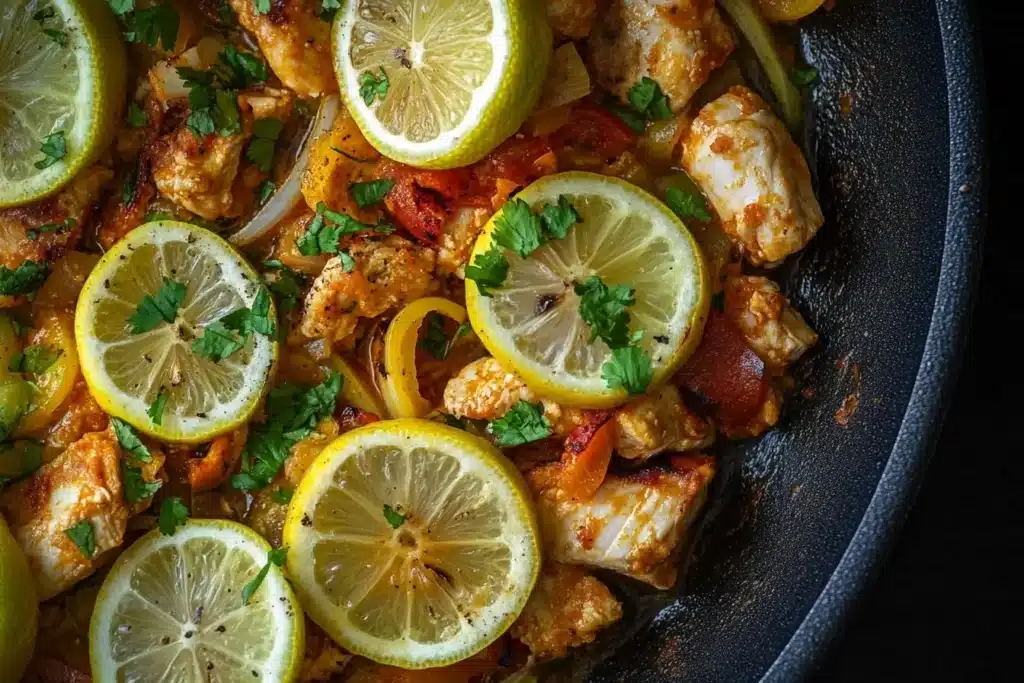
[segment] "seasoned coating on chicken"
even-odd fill
[[[59,409],[44,438],[43,461],[48,462],[57,457],[87,433],[103,431],[109,426],[109,417],[92,396],[84,379],[78,378],[65,404]]]
[[[766,364],[783,367],[797,360],[818,341],[818,336],[807,324],[772,280],[758,276],[736,276],[728,279],[725,285],[725,313],[741,332],[746,342]]]
[[[758,411],[748,423],[740,426],[734,426],[722,425],[722,434],[730,439],[738,439],[753,438],[759,436],[772,427],[777,424],[780,416],[783,397],[781,392],[775,386],[770,386],[765,393],[764,399]]]
[[[510,630],[511,635],[523,642],[537,659],[559,658],[565,656],[569,648],[593,642],[600,630],[618,621],[622,616],[622,606],[603,583],[580,568],[556,563],[546,563],[526,606]]]
[[[268,118],[283,120],[289,117],[294,97],[285,90],[263,88],[260,92],[240,93],[238,100],[242,121],[242,132],[228,136],[213,134],[199,139],[183,124],[157,142],[153,155],[152,175],[157,189],[160,193],[187,210],[209,220],[224,217],[231,218],[241,216],[254,201],[254,189],[261,179],[260,174],[249,175],[240,171],[244,149],[251,135],[253,121]]]
[[[814,193],[806,160],[783,124],[760,97],[745,87],[736,86],[701,110],[683,140],[682,164],[695,182],[703,189],[720,218],[724,230],[752,264],[772,266],[804,247],[823,224],[824,218]]]
[[[444,403],[445,411],[457,417],[478,420],[493,420],[504,414],[520,400],[534,402],[537,398],[516,373],[505,370],[495,358],[486,356],[465,366],[447,383],[444,393]]]
[[[559,464],[546,465],[528,473],[527,480],[535,495],[542,532],[549,558],[558,562],[611,569],[663,589],[671,587],[675,581],[677,570],[675,562],[688,528],[703,505],[714,470],[713,460],[704,457],[700,466],[685,472],[655,469],[624,476],[609,473],[593,497],[586,501],[577,501],[557,487]]]
[[[399,308],[412,301],[435,292],[439,286],[433,276],[437,257],[433,250],[415,244],[401,237],[394,235],[385,238],[363,237],[355,239],[347,249],[356,266],[347,273],[340,257],[332,258],[314,282],[306,298],[300,329],[309,338],[322,338],[332,342],[342,341],[352,334],[359,319],[373,317]]]
[[[469,262],[477,238],[492,215],[490,210],[478,208],[462,208],[455,211],[443,227],[439,240],[438,263],[438,273],[444,276],[453,275],[465,279],[465,267]]]
[[[645,460],[665,450],[684,451],[706,448],[714,441],[714,427],[690,411],[683,402],[678,390],[673,385],[664,385],[650,394],[637,398],[616,411],[615,417],[618,427],[618,435],[615,446],[617,455],[624,458]]]
[[[706,82],[711,72],[723,64],[734,48],[733,38],[712,0],[612,0],[588,39],[596,78],[600,85],[627,103],[630,89],[645,76],[657,82],[667,97],[670,108],[675,113],[681,112],[695,92]]]
[[[105,552],[121,545],[130,511],[123,497],[119,464],[121,451],[115,436],[109,431],[87,434],[73,444],[60,456],[0,495],[0,509],[6,517],[14,535],[33,568],[39,600],[47,600],[89,575],[102,563]],[[65,532],[83,520],[91,523],[95,538],[96,552],[91,558],[86,557]]]
[[[240,24],[256,38],[260,49],[272,69],[284,85],[294,91],[301,97],[317,97],[337,91],[330,46],[331,23],[319,17],[319,3],[314,0],[275,0],[270,5],[270,12],[262,15],[257,13],[255,3],[250,0],[228,0],[237,15]]]
[[[597,0],[548,0],[547,9],[548,22],[554,31],[562,36],[574,39],[584,38],[590,34],[597,14]]]

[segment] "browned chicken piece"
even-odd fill
[[[782,394],[776,387],[772,386],[768,390],[760,408],[753,418],[746,424],[738,427],[734,426],[730,427],[723,425],[722,430],[723,435],[730,439],[738,439],[753,438],[759,436],[778,423],[781,412],[782,400]]]
[[[536,586],[523,611],[511,628],[511,635],[526,644],[534,657],[541,660],[566,656],[568,649],[592,642],[600,630],[618,621],[622,616],[622,606],[603,583],[580,568],[556,563],[546,563]]]
[[[322,338],[332,342],[343,341],[353,333],[359,319],[374,317],[386,312],[396,310],[413,300],[429,295],[437,290],[438,284],[433,276],[437,258],[433,250],[417,245],[399,236],[393,235],[385,238],[365,237],[355,239],[347,249],[356,266],[348,273],[340,256],[332,258],[314,282],[306,298],[300,329],[309,338]]]
[[[89,575],[104,562],[103,554],[121,545],[132,510],[123,497],[120,467],[121,448],[111,430],[86,434],[54,460],[44,465],[27,479],[9,488],[0,495],[0,508],[9,523],[12,533],[28,559],[34,575],[39,599],[46,600],[65,590]],[[95,543],[95,552],[87,557],[66,532],[78,524],[88,525]],[[155,456],[150,466],[159,468],[160,464]]]
[[[592,30],[597,12],[597,0],[548,0],[547,10],[548,22],[554,31],[564,37],[575,39],[585,38]]]
[[[630,89],[645,76],[657,82],[667,97],[669,106],[674,113],[681,112],[695,92],[706,82],[711,72],[723,64],[735,47],[731,32],[722,19],[714,2],[706,0],[612,0],[588,39],[597,82],[603,87],[628,103]]]
[[[616,411],[615,417],[618,427],[618,434],[615,448],[616,454],[623,458],[645,460],[665,450],[680,452],[705,448],[714,442],[714,427],[690,411],[683,402],[678,390],[673,385],[664,385],[650,394],[637,398]]]
[[[808,349],[817,343],[818,337],[781,292],[777,284],[768,278],[757,276],[738,276],[727,279],[725,286],[725,313],[741,332],[746,342],[765,363],[777,367],[784,367],[800,358]]]
[[[102,166],[96,165],[83,170],[57,195],[28,205],[0,210],[0,266],[13,271],[26,262],[44,263],[53,261],[68,251],[73,250],[81,237],[83,227],[90,217],[103,185],[113,177],[113,172]],[[13,306],[21,302],[24,297],[0,295],[0,308]]]
[[[261,15],[256,12],[256,4],[251,0],[228,0],[242,26],[256,38],[260,49],[274,72],[285,86],[301,97],[317,97],[337,91],[330,46],[331,23],[320,19],[318,0],[274,0],[269,13]]]
[[[439,242],[438,261],[438,273],[445,276],[453,275],[464,279],[465,275],[464,271],[470,257],[477,238],[493,213],[487,209],[473,208],[463,208],[456,211],[443,227]]]
[[[715,469],[713,459],[697,456],[699,464],[684,471],[653,469],[626,475],[608,474],[593,498],[581,502],[558,488],[560,463],[546,465],[529,472],[526,479],[534,493],[548,558],[557,562],[611,569],[663,589],[669,588],[674,584],[677,572],[676,561],[689,527],[704,503]]]
[[[232,218],[242,215],[254,200],[253,191],[260,177],[250,178],[240,172],[244,149],[252,133],[252,121],[270,118],[284,121],[289,117],[294,97],[285,90],[264,88],[259,90],[240,94],[238,100],[242,118],[242,133],[226,136],[212,134],[200,139],[183,124],[157,142],[154,154],[152,175],[157,189],[163,195],[190,212],[210,220],[222,217]]]
[[[61,454],[86,433],[99,432],[108,428],[109,418],[92,396],[84,379],[78,378],[66,403],[59,409],[44,438],[43,461],[49,462]]]

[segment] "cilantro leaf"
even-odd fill
[[[243,587],[242,594],[242,599],[243,605],[248,605],[252,597],[265,580],[269,572],[272,565],[279,567],[285,565],[287,554],[287,547],[282,547],[268,551],[268,556],[266,564],[262,567],[255,577]]]
[[[257,15],[265,15],[269,13],[271,8],[271,0],[253,0],[254,9]]]
[[[635,345],[612,349],[612,359],[604,363],[601,368],[601,375],[609,388],[625,388],[630,395],[639,395],[645,392],[653,377],[652,363],[649,354],[642,348]]]
[[[184,299],[186,291],[185,285],[164,277],[163,284],[155,297],[147,293],[136,307],[136,311],[128,319],[132,334],[139,334],[153,329],[162,321],[174,324],[178,309]]]
[[[559,195],[556,205],[547,204],[542,208],[541,218],[544,231],[549,239],[564,239],[573,225],[582,222],[580,215],[565,196]]]
[[[626,309],[635,303],[635,293],[633,288],[625,285],[607,286],[597,275],[592,275],[582,282],[575,284],[574,291],[580,298],[578,309],[580,316],[591,328],[590,342],[600,338],[612,349],[629,345],[629,329],[630,315]]]
[[[300,253],[307,256],[312,256],[322,254],[339,254],[339,242],[343,237],[363,231],[373,230],[382,231],[383,225],[373,226],[362,223],[344,214],[331,210],[321,201],[317,206],[317,212],[304,234],[295,242]]]
[[[290,488],[279,488],[271,494],[272,499],[279,504],[286,505],[290,502],[294,494],[294,490]]]
[[[542,245],[545,240],[542,230],[542,222],[539,216],[533,213],[527,203],[520,199],[513,199],[506,203],[502,209],[501,214],[495,220],[495,228],[492,234],[495,241],[502,247],[514,251],[524,258]]]
[[[147,414],[151,420],[156,425],[161,425],[166,404],[169,398],[169,394],[161,386],[155,399],[148,409]]]
[[[62,356],[63,350],[52,346],[34,344],[27,347],[22,351],[15,354],[10,359],[8,368],[9,372],[19,372],[39,375],[44,373]]]
[[[326,378],[319,385],[306,389],[284,382],[273,389],[268,396],[265,422],[253,427],[244,452],[242,472],[233,476],[231,480],[234,488],[245,491],[263,488],[267,486],[285,463],[292,446],[312,433],[319,421],[334,413],[337,397],[343,385],[343,378],[339,373],[329,372]]]
[[[66,155],[67,151],[65,135],[64,131],[61,130],[44,137],[41,143],[40,150],[44,156],[43,160],[36,161],[34,165],[38,169],[45,169],[63,159]]]
[[[87,558],[92,558],[96,552],[96,546],[94,529],[90,521],[86,520],[82,520],[73,526],[65,530],[65,535],[76,545],[83,556]]]
[[[653,121],[667,119],[672,115],[667,98],[656,81],[647,77],[642,77],[640,81],[631,88],[628,94],[628,100],[633,109],[647,119]]]
[[[389,81],[386,73],[382,67],[379,68],[380,73],[379,77],[368,71],[363,73],[360,77],[360,84],[359,93],[366,106],[371,106],[378,97],[382,102],[389,91]]]
[[[475,282],[482,296],[491,296],[490,290],[501,286],[507,277],[509,268],[509,262],[499,247],[493,243],[487,251],[476,256],[473,262],[465,267],[465,277]]]
[[[263,266],[269,270],[277,271],[271,279],[265,281],[270,291],[276,298],[280,310],[286,312],[296,309],[302,297],[302,293],[307,281],[305,276],[287,267],[279,261],[266,261]]]
[[[168,2],[136,11],[132,14],[123,15],[129,30],[123,34],[127,42],[143,43],[155,48],[158,42],[162,44],[163,48],[169,51],[173,49],[176,42],[179,25],[179,17],[177,12]]]
[[[191,347],[194,353],[218,363],[243,348],[249,337],[241,335],[229,328],[221,321],[216,321],[204,327],[202,335],[195,339]]]
[[[383,504],[383,515],[388,524],[394,529],[397,529],[405,523],[408,517],[402,514],[395,508],[387,504]]]
[[[139,438],[133,427],[120,419],[115,417],[110,418],[116,436],[121,447],[135,459],[141,462],[148,462],[153,458],[148,448]]]
[[[30,293],[38,289],[46,279],[48,272],[48,266],[44,263],[39,263],[31,261],[24,261],[14,270],[8,269],[5,265],[0,265],[0,295],[6,295],[11,296]]]
[[[216,130],[216,126],[214,122],[212,114],[209,109],[193,109],[187,117],[185,122],[186,128],[192,132],[195,137],[201,139],[208,135],[213,134]]]
[[[698,194],[687,192],[675,187],[669,187],[665,193],[665,204],[678,216],[684,220],[691,218],[703,222],[710,222],[713,218],[703,197]]]
[[[504,415],[488,424],[487,431],[495,436],[495,443],[502,447],[510,447],[532,442],[546,438],[552,434],[552,427],[544,414],[542,404],[534,404],[526,401],[520,400]]]
[[[225,316],[220,320],[227,328],[244,334],[257,333],[268,337],[275,335],[275,326],[270,314],[271,297],[266,287],[260,287],[254,299],[252,308],[242,307]]]
[[[222,137],[228,137],[241,131],[241,114],[237,100],[237,92],[233,90],[216,90],[214,94],[215,105],[210,112],[218,133]]]
[[[169,536],[174,534],[177,528],[184,525],[189,515],[189,511],[180,497],[168,497],[163,500],[160,511],[158,525],[162,535]]]
[[[253,137],[246,151],[246,159],[253,163],[261,172],[266,173],[270,171],[274,156],[276,142],[283,126],[283,122],[276,119],[262,119],[253,122]]]
[[[26,236],[32,240],[37,240],[40,234],[46,232],[62,233],[73,229],[75,225],[75,220],[69,217],[60,223],[49,223],[38,226],[34,228],[30,228],[26,230]]]
[[[136,181],[135,171],[131,171],[126,177],[122,189],[121,197],[122,203],[126,206],[130,206],[134,200],[135,197]]]
[[[631,108],[614,101],[609,101],[604,104],[607,109],[622,121],[635,133],[639,134],[643,134],[645,130],[645,121],[643,115],[637,112]]]
[[[356,264],[354,259],[346,250],[340,250],[337,255],[341,264],[343,272],[349,273],[355,269]]]
[[[107,0],[107,2],[110,7],[117,16],[122,16],[134,10],[135,4],[134,0]]]
[[[389,179],[379,179],[373,181],[352,183],[349,187],[351,193],[357,205],[361,208],[365,208],[373,205],[383,200],[384,198],[394,185],[396,181]]]
[[[263,205],[273,194],[276,190],[276,187],[273,181],[268,179],[261,182],[256,191],[257,195],[257,201],[259,205]]]
[[[808,67],[806,68],[801,68],[793,69],[791,77],[792,82],[798,87],[807,87],[818,81],[819,73],[817,69],[813,67]]]
[[[57,44],[62,47],[67,47],[69,42],[68,34],[63,31],[55,29],[47,29],[45,28],[41,31]]]
[[[270,75],[267,65],[256,55],[250,52],[238,50],[234,45],[227,44],[218,55],[218,62],[215,66],[217,73],[221,76],[224,86],[228,88],[239,88],[243,89],[266,81]]]
[[[322,20],[328,22],[332,21],[337,11],[341,6],[339,0],[321,0],[320,7],[320,11],[319,15]]]
[[[163,482],[159,480],[146,481],[143,476],[141,468],[126,465],[125,461],[121,461],[122,484],[124,497],[128,503],[136,503],[152,497],[162,486]]]
[[[228,3],[227,0],[221,0],[218,10],[219,19],[222,24],[229,27],[233,27],[237,26],[237,18],[233,9]]]
[[[148,114],[134,101],[130,103],[126,116],[126,123],[133,128],[144,128],[148,123]]]
[[[422,339],[418,341],[418,346],[428,352],[430,355],[439,360],[443,360],[447,357],[450,347],[450,343],[445,331],[444,324],[445,317],[437,313],[430,313],[426,319],[426,329]]]

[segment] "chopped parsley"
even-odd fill
[[[269,572],[272,565],[281,567],[285,564],[287,557],[287,547],[282,547],[269,551],[267,561],[254,578],[243,587],[242,594],[242,599],[243,605],[248,605],[252,597],[265,580]]]
[[[229,43],[221,51],[218,56],[218,62],[212,69],[218,77],[220,82],[224,87],[235,88],[246,88],[266,81],[270,75],[268,66],[256,55],[250,52],[239,50]]]
[[[68,231],[74,228],[75,222],[74,218],[69,217],[62,222],[58,223],[52,223],[44,224],[34,228],[30,228],[26,230],[26,236],[31,240],[37,240],[41,234],[46,232],[61,233]]]
[[[272,166],[276,143],[283,127],[283,121],[268,118],[258,120],[253,123],[253,138],[250,142],[246,151],[246,159],[253,163],[261,172],[268,173]]]
[[[601,375],[609,388],[624,388],[631,395],[643,394],[653,378],[653,369],[650,357],[644,349],[635,345],[612,349],[612,359],[601,366]]]
[[[248,338],[241,335],[229,328],[222,321],[216,321],[204,327],[202,335],[193,341],[192,348],[194,353],[218,363],[243,348]]]
[[[374,230],[380,232],[389,232],[392,227],[384,223],[373,226],[362,223],[344,214],[330,210],[323,202],[318,202],[316,209],[316,214],[301,237],[297,240],[296,245],[301,255],[312,256],[323,254],[339,254],[339,244],[342,238],[364,231]]]
[[[495,437],[495,442],[498,446],[505,447],[517,446],[546,438],[552,434],[552,428],[543,411],[543,407],[541,403],[534,404],[526,401],[520,400],[504,415],[488,424],[487,431]]]
[[[808,67],[806,68],[797,68],[792,71],[791,79],[794,84],[799,87],[807,87],[818,81],[819,73],[817,69],[813,67]]]
[[[541,210],[541,218],[544,231],[550,239],[564,239],[573,225],[583,222],[580,215],[565,196],[559,195],[556,205],[546,204]]]
[[[590,343],[599,338],[611,348],[617,348],[628,344],[630,315],[627,308],[635,303],[635,292],[633,288],[625,285],[607,286],[597,275],[593,275],[574,286],[574,291],[580,298],[578,310],[580,316],[591,328]]]
[[[180,497],[168,497],[163,500],[160,511],[158,525],[162,535],[169,536],[174,534],[177,528],[184,525],[189,516],[189,511]]]
[[[397,509],[387,504],[383,504],[383,515],[388,524],[394,529],[396,530],[402,526],[407,521],[408,517],[402,514]]]
[[[45,28],[41,31],[61,47],[67,47],[69,43],[69,39],[66,32],[56,29],[49,29]]]
[[[273,194],[276,190],[276,187],[273,181],[268,179],[261,182],[256,191],[258,204],[263,205]]]
[[[668,104],[668,99],[657,82],[645,76],[631,88],[628,94],[629,104],[635,111],[646,119],[652,121],[668,119],[672,114]]]
[[[90,521],[86,520],[82,520],[73,526],[65,530],[65,535],[76,545],[83,556],[87,558],[92,558],[96,552],[96,545],[94,529]]]
[[[122,482],[124,498],[129,503],[136,503],[151,498],[162,486],[162,480],[146,481],[143,476],[141,468],[128,465],[122,459],[121,464]]]
[[[12,356],[7,369],[12,372],[30,373],[36,375],[44,374],[60,357],[63,353],[62,349],[47,345],[33,344]]]
[[[237,99],[237,90],[265,81],[269,76],[269,69],[261,59],[252,53],[239,50],[231,45],[226,45],[219,54],[217,63],[208,70],[204,71],[188,67],[180,67],[175,69],[189,91],[190,112],[186,120],[186,126],[198,139],[217,132],[222,138],[241,132],[241,115]],[[251,154],[261,160],[269,144],[271,159],[275,140],[280,131],[280,122],[275,122],[277,126],[276,133],[273,129],[274,125],[258,121],[253,124],[256,137],[265,141],[256,145],[256,150]]]
[[[604,106],[636,134],[643,134],[645,130],[645,120],[643,115],[630,107],[613,100],[608,100]]]
[[[234,11],[227,1],[228,0],[221,0],[218,9],[218,14],[220,22],[224,25],[229,27],[233,27],[237,26],[237,18]]]
[[[266,487],[285,463],[292,446],[312,433],[320,420],[333,414],[338,395],[343,385],[343,376],[335,372],[328,372],[327,377],[318,385],[305,389],[285,382],[271,390],[267,402],[265,422],[254,426],[250,434],[242,460],[242,471],[231,478],[232,486],[239,490],[248,491]]]
[[[11,296],[31,293],[38,289],[45,281],[48,274],[47,264],[30,261],[25,261],[16,268],[12,270],[0,264],[0,295],[6,295]]]
[[[386,73],[382,67],[379,68],[380,77],[369,71],[363,73],[360,77],[360,84],[359,93],[366,106],[371,106],[378,97],[382,102],[389,91],[389,81]]]
[[[272,499],[279,504],[286,505],[291,501],[294,493],[293,489],[289,488],[279,488],[271,494]]]
[[[264,268],[274,273],[270,278],[264,277],[267,286],[276,299],[279,309],[284,312],[288,312],[297,308],[302,297],[302,293],[307,281],[306,276],[288,267],[278,260],[264,261]]]
[[[126,123],[132,128],[144,128],[148,123],[148,116],[144,110],[134,101],[130,103],[126,116]]]
[[[122,33],[127,42],[140,43],[155,47],[159,42],[166,51],[173,50],[177,37],[180,20],[177,12],[170,4],[165,2],[148,8],[129,12],[122,12],[119,16],[126,30]],[[107,0],[112,4],[120,0]]]
[[[253,6],[255,11],[257,15],[265,15],[269,13],[271,8],[271,0],[253,0]]]
[[[337,11],[341,6],[339,0],[321,0],[320,5],[320,11],[319,15],[322,20],[328,22],[332,21]]]
[[[162,425],[162,420],[166,405],[170,395],[161,386],[155,399],[148,409],[147,414],[151,420],[156,425]]]
[[[126,177],[122,188],[122,192],[121,196],[122,202],[125,206],[130,206],[134,200],[136,187],[136,170],[133,169]]]
[[[34,163],[35,167],[41,170],[49,167],[61,160],[66,156],[67,150],[64,130],[61,130],[44,137],[41,142],[40,150],[44,158]]]
[[[524,258],[542,245],[545,240],[542,230],[542,222],[540,216],[534,214],[527,203],[520,199],[512,199],[504,205],[499,216],[495,220],[495,227],[492,234],[493,238],[501,247],[515,252]]]
[[[444,316],[437,313],[430,313],[426,318],[426,327],[422,339],[418,342],[418,346],[428,352],[430,355],[439,360],[443,360],[447,357],[450,347],[450,343],[444,328]]]
[[[703,197],[697,193],[687,192],[675,187],[669,187],[665,193],[665,204],[678,216],[684,220],[691,218],[703,222],[710,222],[713,218]]]
[[[395,181],[388,179],[379,179],[374,181],[352,183],[349,187],[351,193],[357,205],[361,208],[365,208],[381,202],[394,185]]]
[[[270,315],[271,298],[267,288],[261,287],[254,300],[252,308],[242,307],[205,327],[202,335],[193,342],[192,350],[199,355],[220,362],[244,347],[253,333],[261,334],[272,338],[276,331],[274,322]]]
[[[149,462],[152,458],[151,453],[146,445],[139,438],[133,427],[120,419],[112,416],[110,420],[119,443],[122,449],[128,453],[136,460],[143,462]]]
[[[107,2],[113,12],[120,17],[134,10],[135,4],[135,0],[107,0]]]
[[[487,251],[476,256],[471,264],[465,266],[465,278],[475,282],[482,296],[492,296],[491,289],[500,287],[507,277],[510,264],[502,251],[496,244],[492,244]]]
[[[132,334],[138,334],[152,330],[162,321],[174,324],[179,306],[183,302],[187,286],[165,277],[162,285],[155,297],[147,293],[136,307],[136,311],[128,319]]]

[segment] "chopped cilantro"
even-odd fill
[[[266,81],[270,75],[267,65],[256,55],[250,52],[238,50],[234,45],[227,44],[218,55],[218,62],[213,68],[220,80],[223,87],[232,88],[246,88]]]
[[[652,362],[647,352],[639,346],[632,345],[612,350],[612,359],[604,363],[601,368],[601,375],[609,388],[625,388],[630,395],[637,395],[645,392],[653,377]]]
[[[148,462],[153,458],[148,448],[139,438],[133,427],[120,419],[115,417],[111,417],[111,423],[114,429],[115,434],[122,449],[128,453],[135,459],[141,462]]]
[[[487,427],[487,431],[495,436],[495,441],[498,446],[505,447],[517,446],[546,438],[552,434],[552,429],[540,403],[534,404],[520,399],[509,411],[499,418],[491,422]]]
[[[408,517],[398,512],[398,509],[394,508],[390,505],[384,503],[383,508],[383,515],[388,524],[394,529],[398,529],[400,527],[406,522]]]
[[[136,307],[136,311],[128,319],[132,334],[139,334],[153,329],[162,321],[169,323],[174,323],[180,305],[184,299],[187,286],[164,277],[163,283],[156,296],[146,294]]]
[[[542,245],[545,240],[542,230],[542,222],[540,217],[532,212],[528,204],[520,199],[512,199],[504,205],[500,214],[495,220],[495,227],[492,234],[493,238],[498,244],[506,249],[514,251],[524,258]]]
[[[254,9],[257,15],[265,15],[269,13],[271,8],[271,0],[253,0]]]
[[[141,468],[128,465],[122,459],[121,463],[122,483],[124,498],[129,503],[136,503],[152,497],[162,486],[162,480],[146,481],[143,476]]]
[[[590,342],[600,338],[611,348],[618,348],[629,344],[629,328],[630,316],[626,308],[636,303],[634,288],[624,285],[607,286],[597,275],[592,275],[582,282],[575,285],[574,291],[580,298],[578,310],[581,317],[591,328]]]
[[[337,254],[339,250],[339,243],[342,238],[362,231],[373,230],[381,231],[382,226],[373,226],[362,223],[344,214],[331,210],[321,201],[317,206],[317,212],[304,233],[296,242],[300,254],[311,256],[322,254]]]
[[[192,349],[198,355],[209,358],[216,362],[220,362],[245,346],[251,334],[256,333],[272,337],[275,333],[275,324],[270,315],[270,306],[271,298],[267,288],[261,287],[254,300],[252,308],[242,307],[205,327],[202,335],[193,342]]]
[[[46,279],[48,272],[47,264],[30,261],[25,261],[16,268],[12,270],[0,264],[0,295],[6,295],[11,296],[30,293],[38,289]]]
[[[68,34],[63,31],[55,29],[47,29],[45,28],[41,31],[57,44],[62,47],[67,47],[69,42]]]
[[[450,343],[445,331],[444,324],[445,317],[437,313],[430,313],[426,318],[426,327],[422,339],[418,342],[418,346],[428,352],[430,355],[439,360],[443,360],[447,357],[450,347]]]
[[[389,91],[389,81],[386,73],[381,66],[379,78],[371,72],[364,72],[360,77],[360,84],[359,93],[366,106],[371,106],[378,97],[382,102]]]
[[[289,268],[277,260],[264,262],[264,268],[275,272],[274,276],[265,280],[270,291],[276,298],[279,310],[287,312],[297,308],[301,299],[303,290],[307,281],[306,277],[302,274]]]
[[[465,278],[475,282],[482,296],[491,296],[491,289],[499,287],[505,280],[508,274],[509,266],[508,260],[497,245],[492,244],[487,251],[476,256],[473,262],[465,267]]]
[[[645,130],[645,121],[643,115],[637,112],[631,108],[616,101],[609,101],[605,103],[605,107],[618,118],[635,133],[639,134],[643,134]]]
[[[373,205],[383,200],[384,198],[394,185],[395,181],[388,179],[379,179],[373,181],[352,183],[349,187],[351,193],[357,205],[361,208],[365,208]]]
[[[27,347],[22,351],[14,354],[9,361],[8,370],[12,372],[30,373],[37,375],[45,373],[58,359],[64,351],[54,346],[34,344]]]
[[[126,177],[122,187],[121,199],[123,204],[126,206],[131,206],[135,198],[136,182],[136,172],[133,168]]]
[[[107,0],[108,5],[117,16],[122,16],[134,10],[135,4],[134,0]]]
[[[257,201],[259,205],[264,204],[275,191],[276,187],[273,181],[268,179],[261,182],[256,191],[257,195]]]
[[[65,535],[76,545],[83,556],[87,558],[92,558],[96,552],[96,546],[94,528],[89,520],[83,520],[64,531]]]
[[[272,565],[279,567],[285,565],[287,554],[287,547],[282,547],[268,551],[268,556],[266,564],[262,567],[255,577],[243,587],[242,594],[242,599],[243,605],[248,605],[252,597],[265,580],[269,572]]]
[[[319,15],[322,20],[328,22],[332,21],[337,11],[341,6],[339,0],[321,0],[320,7],[320,11]]]
[[[243,348],[248,338],[227,327],[220,321],[215,321],[204,328],[201,336],[194,340],[191,348],[194,353],[218,363]]]
[[[262,119],[253,122],[253,138],[250,142],[246,151],[246,159],[253,163],[262,173],[268,173],[272,166],[276,142],[283,126],[283,122],[275,119]]]
[[[60,223],[52,223],[44,224],[34,228],[30,228],[26,230],[26,236],[32,240],[37,240],[41,233],[47,232],[62,233],[73,229],[75,225],[75,220],[69,217]]]
[[[544,231],[548,239],[564,239],[573,225],[583,222],[580,215],[564,195],[559,195],[556,205],[546,204],[541,210],[541,218]]]
[[[667,119],[672,115],[669,107],[667,98],[656,81],[645,76],[631,88],[628,94],[629,103],[634,110],[648,120],[653,121]]]
[[[286,505],[290,502],[294,494],[294,490],[290,488],[279,488],[271,494],[273,500],[279,504]]]
[[[710,222],[713,218],[703,197],[698,194],[684,191],[675,187],[669,187],[665,193],[665,204],[678,216],[684,220],[691,218],[703,222]]]
[[[237,18],[232,7],[228,4],[227,0],[221,0],[218,10],[219,19],[222,24],[229,27],[233,27],[237,25]]]
[[[177,37],[179,25],[179,16],[176,10],[168,3],[163,3],[130,13],[121,14],[121,18],[127,29],[123,35],[128,42],[143,43],[155,48],[159,42],[165,50],[173,50]]]
[[[793,69],[791,79],[794,84],[799,87],[806,87],[811,85],[818,80],[819,74],[816,68],[812,67],[805,68],[799,68]]]
[[[160,511],[158,525],[162,535],[170,536],[174,534],[177,528],[184,525],[189,516],[189,510],[180,497],[168,497],[163,500]]]
[[[155,399],[148,409],[147,414],[151,420],[156,425],[162,425],[162,420],[166,405],[170,395],[161,386]]]
[[[61,160],[65,157],[67,152],[65,134],[63,130],[61,130],[44,137],[41,143],[40,150],[44,156],[43,160],[36,161],[34,165],[38,169],[45,169]]]

